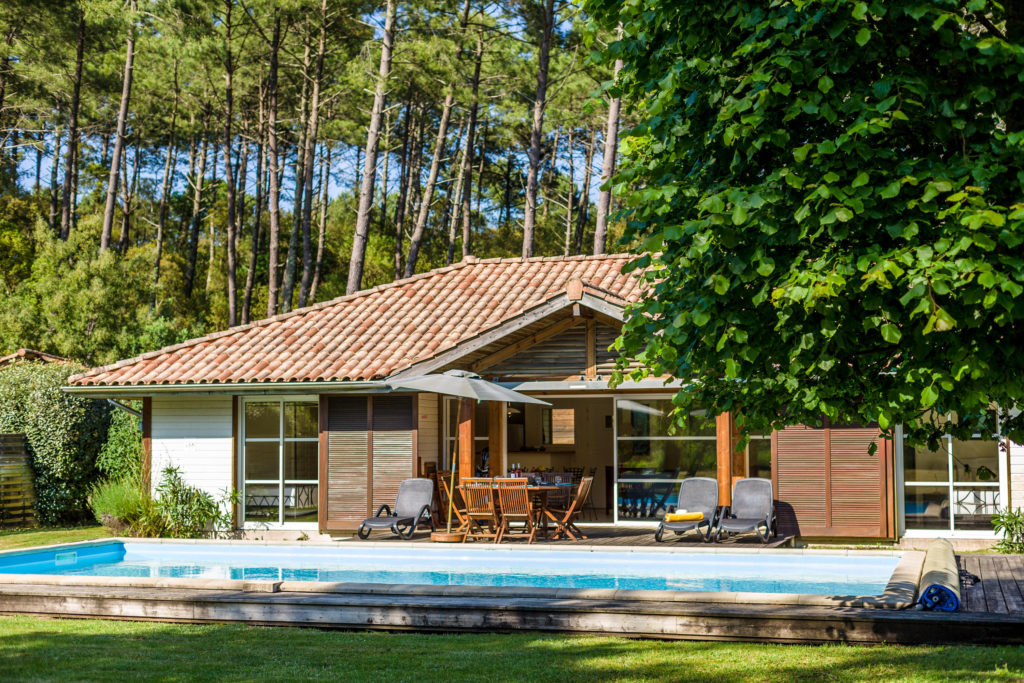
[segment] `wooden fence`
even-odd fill
[[[28,526],[34,524],[34,479],[26,437],[21,434],[0,434],[0,528]]]

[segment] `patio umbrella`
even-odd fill
[[[440,374],[422,375],[387,383],[393,389],[423,391],[484,401],[495,401],[517,403],[529,403],[547,406],[552,405],[545,401],[517,392],[481,378],[477,373],[461,370],[450,370]],[[454,495],[454,485],[456,466],[459,454],[457,447],[451,465],[451,480],[449,490]],[[451,534],[451,521],[453,505],[453,495],[450,495],[447,516],[447,533]]]

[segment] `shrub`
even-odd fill
[[[106,527],[116,533],[134,535],[151,535],[144,532],[143,527],[147,526],[144,522],[155,508],[151,497],[145,492],[138,479],[127,477],[100,483],[94,487],[89,497],[89,505],[97,520]]]
[[[96,463],[97,469],[112,480],[119,480],[131,477],[137,478],[141,475],[142,454],[142,436],[139,418],[123,410],[115,410],[112,414],[107,439],[100,451]]]
[[[0,370],[0,432],[26,434],[35,474],[36,517],[41,525],[54,525],[79,522],[88,515],[87,502],[88,494],[96,473],[95,465],[96,457],[106,438],[110,419],[110,406],[104,402],[68,394],[61,390],[70,375],[81,370],[77,366],[55,363],[23,362]]]
[[[1024,553],[1024,509],[1018,508],[1014,510],[1007,509],[1001,511],[993,517],[993,526],[996,532],[1000,532],[1004,535],[997,545],[999,551],[1005,553]]]
[[[157,488],[157,499],[156,506],[164,522],[164,535],[175,538],[196,538],[205,536],[208,528],[212,527],[214,531],[228,527],[231,522],[230,508],[224,509],[220,502],[208,493],[187,484],[176,467],[168,466],[162,472],[161,482]]]

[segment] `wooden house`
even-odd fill
[[[593,517],[604,523],[651,525],[673,506],[680,477],[717,476],[724,503],[736,478],[755,476],[773,480],[781,531],[811,537],[895,539],[903,535],[992,536],[989,519],[998,507],[1024,502],[1024,447],[990,441],[948,442],[943,451],[923,453],[880,438],[877,428],[836,425],[789,429],[755,438],[740,452],[729,414],[710,422],[696,410],[681,431],[669,430],[670,398],[678,384],[654,379],[608,387],[616,356],[609,348],[621,328],[625,306],[643,294],[635,277],[621,274],[627,255],[590,257],[472,260],[175,345],[72,377],[67,391],[100,397],[142,399],[147,471],[154,474],[169,463],[178,466],[191,483],[214,493],[233,488],[243,492],[236,519],[240,528],[350,529],[382,503],[392,502],[400,480],[446,466],[457,443],[475,459],[463,458],[463,473],[507,471],[512,465],[568,471],[581,469],[595,476]],[[456,400],[435,394],[392,392],[389,379],[462,368],[552,403],[550,408],[510,404],[478,404],[464,424],[456,424]],[[880,444],[876,454],[867,454],[872,440]]]

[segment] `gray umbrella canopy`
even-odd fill
[[[389,387],[398,390],[414,390],[486,401],[499,401],[513,403],[529,403],[547,406],[552,405],[547,402],[507,388],[481,378],[478,374],[462,370],[450,370],[440,374],[430,374],[388,382]]]

